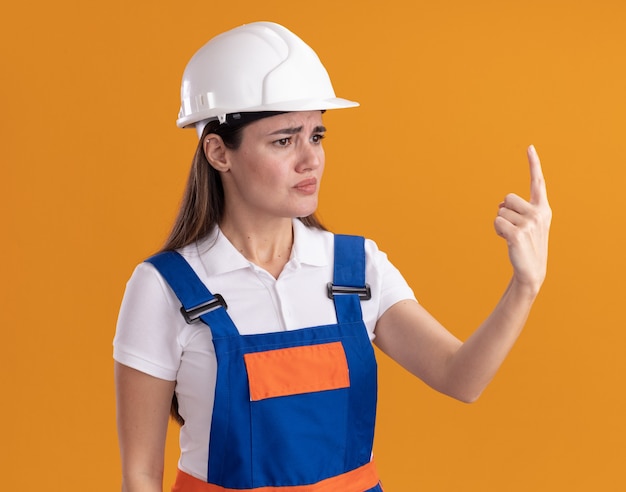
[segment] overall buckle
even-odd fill
[[[364,287],[335,286],[331,281],[327,285],[327,294],[330,299],[334,299],[334,295],[340,295],[357,294],[360,300],[367,300],[371,299],[371,292],[369,284],[366,283]]]
[[[205,314],[221,307],[227,309],[227,304],[224,299],[220,294],[214,294],[214,299],[202,304],[187,310],[182,306],[180,310],[187,324],[191,324],[199,321],[201,316]]]

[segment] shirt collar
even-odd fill
[[[219,227],[215,227],[211,233],[196,243],[196,252],[209,276],[218,275],[245,268],[250,268],[250,263],[232,244],[221,231]],[[315,228],[306,227],[299,219],[293,219],[294,243],[289,263],[296,268],[301,265],[322,266],[327,266],[332,253],[331,249],[332,243],[326,236],[331,234]]]
[[[300,264],[305,264],[313,266],[325,266],[329,264],[329,260],[332,256],[332,241],[329,241],[327,236],[331,233],[322,231],[319,229],[305,226],[299,219],[293,219],[294,243],[292,250],[291,260],[294,260]]]

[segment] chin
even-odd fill
[[[309,209],[308,209],[299,213],[295,215],[295,218],[302,218],[307,217],[314,214],[317,210],[317,207]]]
[[[289,215],[293,218],[300,218],[309,216],[313,214],[317,211],[317,201],[309,206],[305,206],[297,207],[297,209],[291,211],[293,212]]]

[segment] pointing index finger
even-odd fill
[[[530,145],[527,150],[527,154],[530,168],[530,178],[531,182],[530,187],[530,203],[537,204],[547,202],[547,192],[545,182],[539,157],[534,146]]]

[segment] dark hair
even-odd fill
[[[246,117],[236,122],[227,121],[223,124],[216,120],[208,123],[205,127],[196,149],[181,204],[172,229],[161,251],[165,251],[179,249],[201,239],[210,233],[221,221],[223,217],[225,200],[223,187],[220,175],[210,164],[205,155],[203,145],[204,140],[208,134],[216,134],[220,136],[227,148],[235,150],[240,147],[243,136],[243,128],[260,117],[271,116],[267,113],[255,115],[248,113]],[[306,226],[326,230],[314,214],[313,214],[306,217],[299,218]],[[181,425],[185,423],[178,411],[178,400],[174,393],[170,412],[173,419]]]

